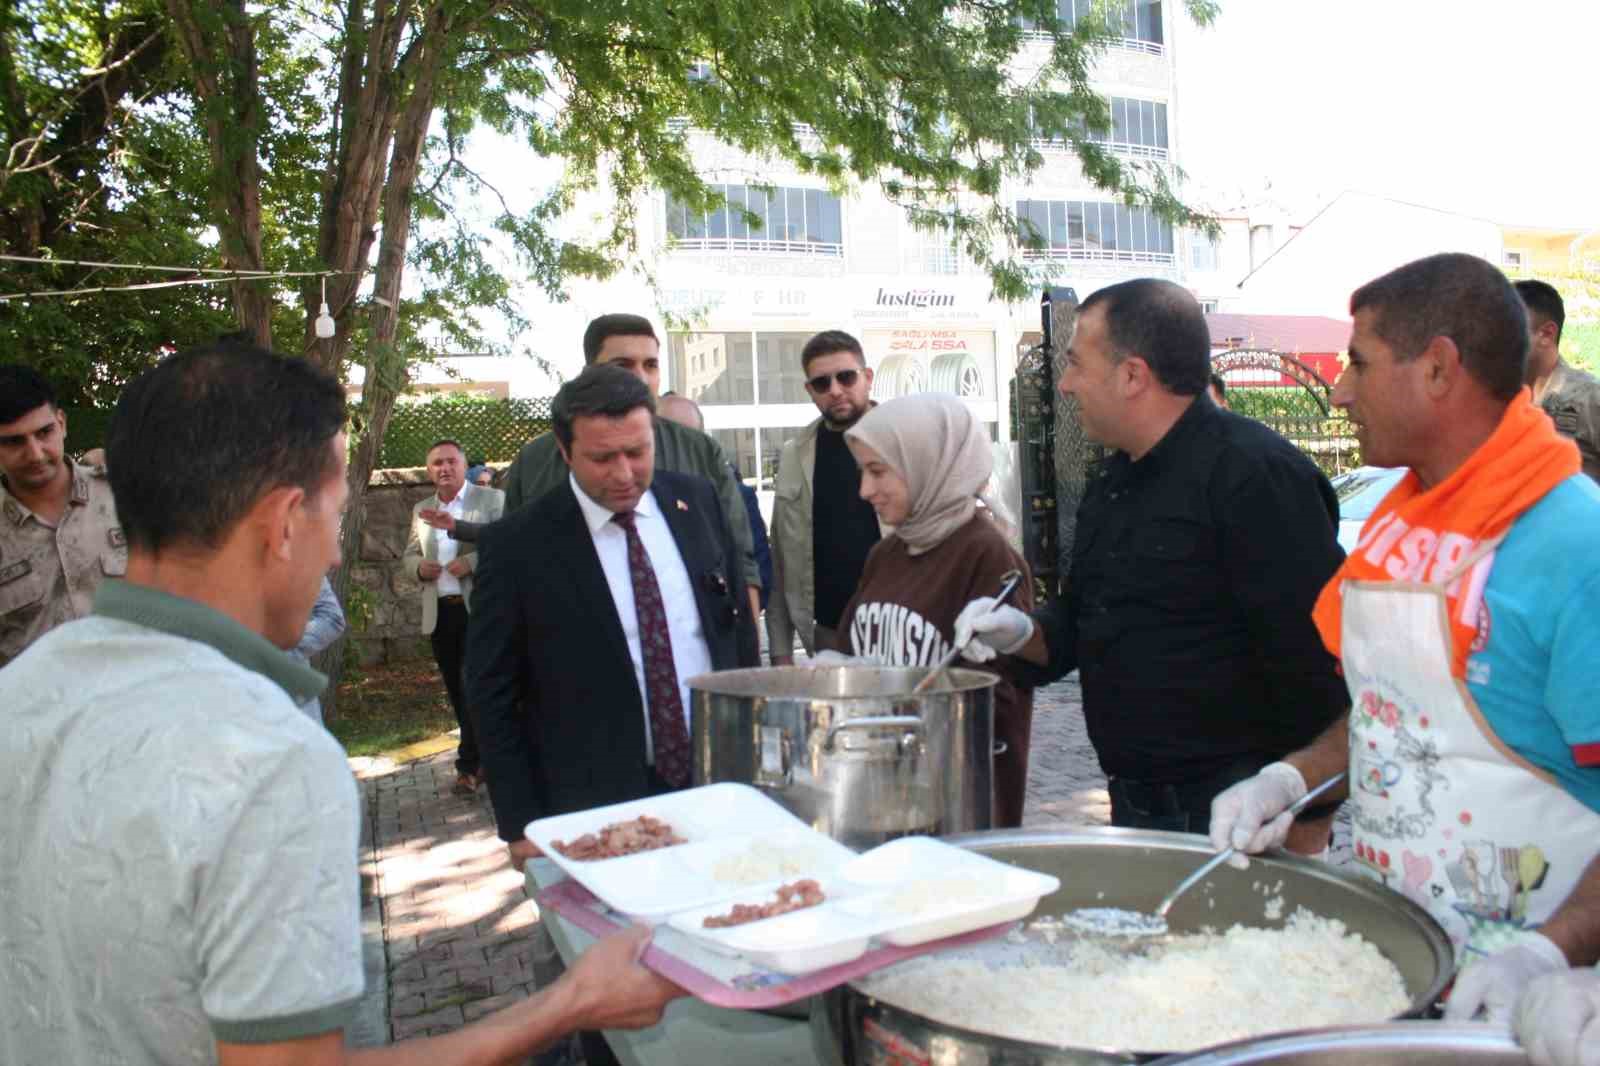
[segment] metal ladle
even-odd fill
[[[1231,858],[1238,850],[1230,846],[1214,856],[1176,886],[1155,908],[1154,915],[1163,921],[1176,900],[1224,862]],[[1288,808],[1286,813],[1292,816],[1297,815],[1323,794],[1346,778],[1346,772],[1340,772],[1308,792]]]
[[[935,665],[912,689],[912,695],[917,696],[926,692],[941,675],[948,669],[961,653],[965,645],[954,645],[940,662]],[[1014,569],[1004,574],[1002,587],[996,598],[995,606],[1006,603],[1023,581],[1023,573],[1019,570]]]
[[[1157,906],[1152,913],[1114,908],[1081,908],[1063,916],[1063,922],[1078,933],[1101,937],[1129,938],[1134,940],[1163,936],[1168,933],[1167,915],[1177,900],[1235,854],[1238,849],[1229,847],[1213,856],[1179,883]],[[1288,808],[1286,813],[1297,815],[1318,798],[1345,778],[1346,772],[1340,772],[1307,793]]]

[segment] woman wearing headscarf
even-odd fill
[[[972,597],[996,595],[1008,571],[1027,569],[988,508],[979,506],[979,495],[992,476],[992,456],[988,434],[962,401],[950,395],[920,394],[879,404],[846,432],[846,443],[861,468],[861,496],[873,506],[881,522],[895,529],[869,553],[858,587],[843,611],[837,637],[839,651],[877,663],[894,666],[931,666],[951,650],[957,614]],[[1033,693],[1007,679],[1009,661],[1003,656],[992,665],[1002,678],[995,691],[995,736],[1006,748],[995,760],[995,826],[1020,826],[1025,795]],[[1020,584],[1013,603],[1026,611],[1033,606],[1030,577]]]

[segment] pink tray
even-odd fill
[[[873,949],[852,961],[803,975],[793,976],[752,969],[729,982],[707,972],[689,958],[661,947],[660,939],[670,937],[687,944],[680,935],[662,926],[641,959],[647,966],[711,1005],[739,1009],[765,1009],[795,1002],[909,958],[998,936],[1014,924],[1009,922],[910,947],[885,946]],[[627,919],[614,913],[575,880],[563,880],[539,892],[536,898],[541,907],[547,907],[597,938],[625,928]]]

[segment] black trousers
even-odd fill
[[[430,637],[433,654],[439,669],[460,730],[460,741],[455,766],[459,774],[467,775],[479,773],[480,763],[475,716],[465,702],[463,672],[467,633],[468,613],[461,597],[440,597],[438,604],[436,627]]]
[[[1204,834],[1208,832],[1212,798],[1221,791],[1255,774],[1274,759],[1268,756],[1250,756],[1240,758],[1204,777],[1176,782],[1154,783],[1122,777],[1112,777],[1108,784],[1112,810],[1112,825],[1118,827]]]

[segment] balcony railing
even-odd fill
[[[1151,42],[1133,38],[1120,37],[1111,39],[1107,42],[1110,47],[1157,56],[1164,56],[1164,44],[1157,42]],[[1051,34],[1038,30],[1025,30],[1023,34],[1025,40],[1044,43],[1052,40]]]
[[[1105,141],[1094,141],[1098,146],[1118,154],[1135,158],[1144,158],[1161,161],[1167,160],[1170,154],[1167,147],[1149,146],[1127,142]],[[1032,139],[1033,146],[1042,150],[1070,151],[1072,146],[1067,142],[1059,139],[1036,137]]]
[[[1116,249],[1069,248],[1065,249],[1053,249],[1024,250],[1023,255],[1025,259],[1087,262],[1094,261],[1121,262],[1135,262],[1172,265],[1176,265],[1176,254],[1169,252],[1144,252]]]
[[[804,240],[729,238],[705,238],[671,237],[669,250],[675,252],[720,252],[807,256],[812,257],[843,257],[843,243]]]

